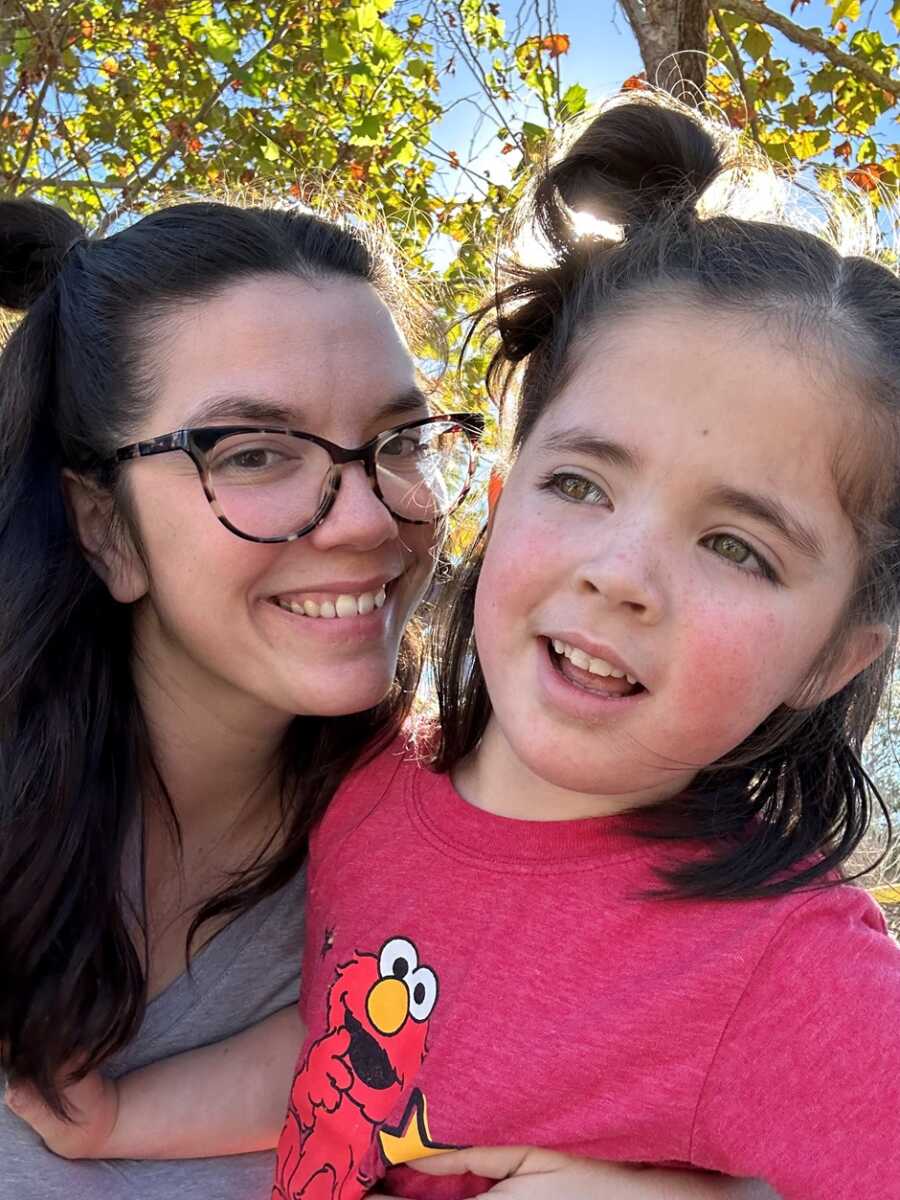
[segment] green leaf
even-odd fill
[[[368,2],[359,5],[353,14],[352,19],[356,29],[362,32],[373,28],[380,23],[380,18],[378,9],[374,3]]]
[[[877,160],[879,156],[879,150],[877,145],[872,137],[867,137],[860,143],[857,153],[857,161],[861,163],[866,162],[871,162]]]
[[[841,20],[855,21],[859,19],[861,10],[861,5],[860,0],[836,0],[833,9],[831,21],[832,27],[836,27]]]
[[[894,0],[890,15],[893,22],[899,33],[900,31],[900,0]]]
[[[274,162],[279,160],[281,156],[281,150],[277,143],[270,139],[267,139],[263,146],[262,155],[264,159],[270,162]]]
[[[349,142],[359,146],[373,146],[380,145],[383,139],[383,119],[377,115],[367,115],[351,127]]]
[[[234,59],[240,48],[240,39],[231,27],[223,22],[212,22],[204,27],[203,35],[209,55],[214,61],[224,64],[228,64]]]
[[[416,156],[416,150],[413,144],[406,139],[400,138],[392,144],[389,161],[395,162],[401,165],[408,165],[412,163]]]
[[[743,48],[752,59],[757,61],[763,59],[770,51],[772,44],[772,38],[767,32],[758,26],[750,25],[743,38]]]
[[[574,115],[583,111],[587,98],[587,92],[586,88],[578,84],[574,84],[568,88],[562,97],[562,104],[570,115]]]
[[[22,59],[26,58],[30,52],[33,44],[33,38],[31,33],[27,28],[21,27],[16,30],[13,40],[13,50],[17,58]]]
[[[334,31],[329,33],[324,44],[323,53],[325,63],[331,65],[342,64],[350,61],[352,56],[344,37],[340,32]]]

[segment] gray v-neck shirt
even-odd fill
[[[282,1008],[297,1002],[303,941],[304,871],[287,885],[221,930],[194,958],[191,973],[179,976],[149,1004],[142,1024],[132,1043],[105,1067],[113,1077],[195,1047],[218,1041],[246,1028]],[[68,1162],[49,1153],[33,1132],[0,1102],[0,1200],[228,1200],[267,1200],[272,1187],[274,1152],[189,1161],[131,1161]]]

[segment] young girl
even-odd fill
[[[869,825],[871,790],[857,756],[884,684],[900,606],[898,456],[900,452],[900,285],[888,270],[785,225],[698,214],[698,201],[726,164],[713,139],[694,117],[634,100],[603,113],[536,190],[537,215],[558,254],[552,267],[524,272],[499,299],[495,380],[523,366],[511,466],[482,543],[463,577],[439,645],[441,728],[430,768],[404,743],[391,747],[344,784],[313,835],[301,1011],[308,1025],[279,1146],[274,1197],[356,1198],[383,1175],[392,1194],[437,1200],[480,1195],[485,1156],[466,1153],[430,1164],[450,1177],[430,1180],[405,1164],[481,1141],[533,1144],[621,1162],[684,1166],[761,1178],[788,1200],[877,1200],[900,1193],[900,1140],[893,1115],[900,1101],[900,957],[873,902],[838,876]],[[182,1063],[121,1090],[100,1089],[92,1130],[124,1148],[176,1080],[212,1106],[170,1144],[195,1153],[204,1119],[232,1134],[246,1111],[264,1111],[266,1072],[290,1050],[289,1038],[261,1028],[255,1042],[210,1051],[207,1075]],[[574,238],[569,223],[573,208],[621,225],[621,238]]]

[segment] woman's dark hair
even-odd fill
[[[704,191],[743,168],[734,137],[676,105],[648,96],[617,103],[592,120],[561,159],[541,172],[527,211],[553,252],[549,266],[512,265],[504,286],[478,316],[500,340],[487,373],[490,390],[503,407],[517,400],[509,444],[515,454],[559,393],[587,336],[613,336],[617,319],[659,306],[683,305],[703,313],[765,323],[836,370],[861,403],[850,418],[848,445],[834,468],[841,501],[858,534],[858,576],[834,634],[810,674],[808,695],[839,655],[844,634],[855,625],[886,622],[896,643],[900,590],[900,279],[868,256],[844,256],[823,238],[785,223],[697,213]],[[801,711],[783,706],[726,758],[699,772],[684,796],[635,816],[646,836],[705,840],[709,850],[701,862],[691,856],[662,873],[669,893],[714,897],[754,897],[832,880],[868,830],[875,804],[890,819],[881,797],[860,763],[860,753],[891,671],[891,647],[828,701]],[[492,712],[474,640],[474,599],[485,543],[484,536],[474,545],[436,615],[433,643],[442,735],[433,765],[446,771],[476,747]],[[580,211],[620,227],[620,236],[576,236],[572,214]]]
[[[180,303],[203,300],[242,280],[265,275],[362,280],[373,286],[401,318],[414,311],[385,248],[370,235],[302,212],[196,203],[166,208],[103,240],[88,240],[81,226],[57,208],[25,200],[0,203],[0,304],[26,311],[0,357],[0,1060],[6,1073],[32,1080],[58,1112],[60,1073],[75,1060],[86,1070],[125,1045],[141,1021],[146,997],[145,961],[133,943],[127,922],[143,917],[122,867],[128,840],[140,826],[141,799],[158,789],[175,816],[159,777],[131,676],[131,606],[115,603],[82,554],[67,515],[61,483],[64,467],[95,479],[112,491],[117,522],[129,526],[128,498],[121,477],[104,474],[101,465],[132,436],[153,399],[147,359],[159,320]],[[404,637],[393,691],[379,707],[360,714],[329,719],[296,718],[288,729],[282,759],[283,845],[268,851],[201,908],[187,940],[212,916],[240,913],[287,882],[302,867],[309,830],[349,767],[393,736],[407,713],[419,672],[418,634],[411,628]]]

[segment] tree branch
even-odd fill
[[[847,53],[834,45],[816,31],[802,27],[780,13],[770,8],[761,0],[723,0],[719,7],[756,24],[768,26],[775,29],[797,45],[826,58],[832,63],[845,69],[895,97],[900,97],[900,78],[894,78],[877,70],[858,56]]]
[[[747,109],[749,122],[754,139],[758,144],[762,144],[757,116],[752,98],[750,94],[740,55],[730,33],[722,21],[717,9],[711,9],[712,16],[720,35],[728,48],[734,67],[737,80]]]
[[[181,139],[173,134],[160,153],[144,174],[136,173],[122,187],[123,194],[121,202],[105,214],[94,233],[98,236],[104,234],[109,227],[130,205],[139,192],[159,174],[181,145]],[[196,125],[204,121],[239,71],[246,71],[258,59],[265,54],[284,37],[291,27],[289,21],[277,28],[267,42],[263,45],[243,63],[226,73],[223,79],[193,116],[191,124]]]
[[[49,89],[52,72],[49,68],[43,80],[37,97],[34,103],[33,115],[31,121],[31,125],[19,165],[8,187],[11,194],[15,193],[20,184],[25,170],[37,135],[46,95]]]

